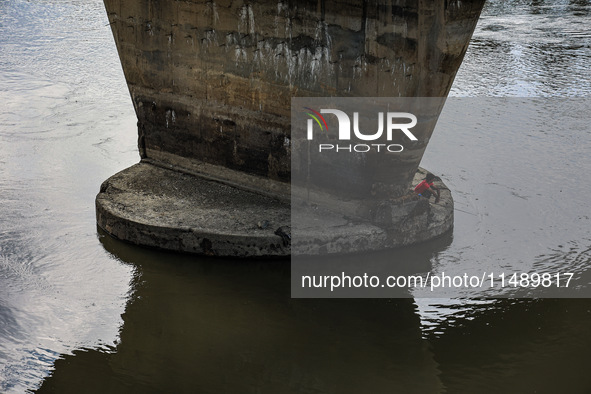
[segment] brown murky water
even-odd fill
[[[94,198],[103,179],[137,161],[135,118],[101,1],[38,1],[9,0],[0,2],[0,276],[0,392],[135,392],[266,393],[301,392],[332,393],[386,392],[401,393],[590,393],[591,303],[588,299],[492,300],[457,300],[424,298],[393,300],[291,300],[288,262],[222,261],[156,252],[118,242],[98,232],[94,220]],[[587,153],[591,140],[587,113],[577,114],[583,125],[579,130],[549,129],[545,135],[529,135],[525,131],[512,135],[435,132],[422,164],[440,173],[454,192],[457,206],[455,228],[450,236],[401,253],[438,271],[475,258],[485,265],[574,266],[581,277],[587,276],[591,249],[589,187],[584,176],[591,171]],[[591,89],[590,1],[491,1],[487,6],[452,92],[454,96],[589,97]]]

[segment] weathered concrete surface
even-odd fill
[[[96,199],[97,222],[100,227],[117,238],[134,243],[163,249],[207,255],[248,257],[263,256],[285,256],[290,254],[289,244],[285,246],[282,237],[273,233],[280,227],[290,225],[289,203],[198,177],[146,163],[139,163],[114,175],[104,182]]]
[[[334,212],[321,205],[309,204],[298,209],[292,233],[291,203],[185,173],[142,162],[116,174],[104,182],[96,200],[97,224],[116,238],[134,243],[169,250],[216,256],[256,257],[267,256],[289,256],[293,250],[300,254],[324,254],[360,252],[402,246],[431,239],[449,230],[453,224],[453,202],[449,191],[444,188],[440,204],[430,204],[424,199],[412,196],[403,201],[399,199],[381,206],[374,223]],[[424,172],[417,172],[417,182],[424,177]]]
[[[274,230],[288,224],[292,145],[290,122],[291,97],[446,97],[464,55],[485,0],[422,0],[372,1],[328,0],[306,1],[186,0],[104,0],[120,59],[138,119],[138,145],[142,162],[106,180],[97,198],[97,220],[100,226],[115,237],[139,244],[180,251],[227,256],[282,256],[293,250]],[[324,224],[294,238],[300,253],[337,253],[400,246],[435,237],[453,226],[453,208],[450,194],[438,207],[419,201],[404,202],[437,119],[441,105],[433,116],[419,125],[421,142],[409,146],[402,158],[372,172],[365,193],[382,190],[379,200],[357,201],[355,210],[367,208],[366,215],[351,222],[335,212],[302,208],[296,215],[301,219]],[[340,193],[360,187],[354,179],[347,184],[327,190],[338,197]],[[261,220],[272,223],[267,227],[254,226]]]
[[[142,157],[160,161],[164,156],[174,166],[183,167],[193,162],[203,162],[281,182],[290,181],[290,99],[294,97],[446,97],[460,65],[485,0],[428,0],[369,1],[331,0],[305,1],[246,1],[104,0],[125,75],[138,118],[139,147]],[[433,121],[422,133],[422,143],[408,149],[410,157],[396,164],[396,191],[409,188],[433,129]],[[390,173],[375,172],[376,182],[392,182]]]
[[[312,195],[309,202],[303,203],[304,198],[297,198],[292,209],[292,254],[297,255],[313,255],[367,252],[399,247],[422,242],[435,238],[451,230],[453,226],[454,210],[453,198],[450,191],[442,181],[436,181],[435,185],[441,189],[441,200],[435,205],[433,197],[430,202],[425,198],[416,195],[410,189],[405,196],[386,200],[376,200],[372,203],[365,200],[338,200],[333,196]],[[427,174],[426,170],[419,168],[414,177],[413,184],[418,184]],[[363,219],[370,216],[370,220]],[[360,213],[360,208],[365,211]]]

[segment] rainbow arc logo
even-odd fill
[[[313,112],[313,114],[309,112],[306,112],[306,114],[313,118],[320,127],[321,131],[325,130],[324,129],[322,124],[323,123],[326,129],[326,131],[328,131],[328,127],[326,122],[323,116],[318,112],[308,107],[303,108],[307,110]],[[323,120],[321,124],[320,120]]]

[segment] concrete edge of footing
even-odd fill
[[[277,258],[288,257],[292,254],[305,255],[343,254],[368,252],[410,245],[439,237],[453,228],[453,201],[450,190],[440,181],[439,186],[442,190],[441,201],[437,204],[419,201],[402,216],[388,225],[354,222],[343,219],[339,213],[325,211],[321,212],[329,220],[317,220],[318,211],[297,211],[298,217],[304,219],[304,225],[298,224],[293,229],[291,219],[293,211],[289,203],[210,180],[145,163],[139,163],[112,176],[104,182],[96,199],[96,218],[98,226],[113,237],[134,244],[171,251],[222,257],[253,258]],[[424,177],[426,170],[419,168],[414,182]],[[306,228],[305,221],[315,224]],[[393,204],[391,208],[394,213],[398,208]]]
[[[276,236],[270,237],[252,237],[245,235],[228,234],[196,230],[188,228],[160,226],[152,224],[144,223],[117,216],[101,199],[97,198],[96,205],[97,224],[103,230],[116,239],[138,245],[169,251],[209,256],[249,258],[268,257],[285,258],[290,256],[290,248],[283,245],[281,238]]]

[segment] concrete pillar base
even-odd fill
[[[374,214],[378,224],[355,220],[315,206],[298,207],[298,225],[292,244],[290,203],[207,179],[145,162],[141,162],[112,176],[104,182],[96,199],[97,224],[105,231],[116,238],[136,244],[168,250],[214,256],[235,257],[288,257],[292,251],[303,254],[352,253],[398,247],[428,240],[447,232],[453,225],[453,202],[450,191],[443,185],[441,200],[438,204],[429,203],[426,199],[410,198],[406,200],[396,200],[380,205],[380,211]],[[424,177],[424,170],[418,169],[414,184]]]

